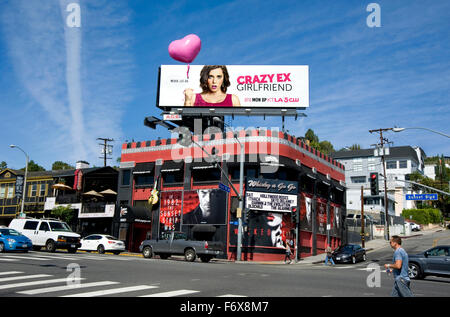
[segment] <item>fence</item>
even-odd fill
[[[365,220],[365,242],[369,241],[373,239],[384,238],[385,232],[385,222],[383,218],[379,219]],[[404,217],[399,216],[389,216],[389,232],[390,236],[395,235],[406,236],[411,234],[411,229],[409,225],[405,225]],[[361,219],[346,218],[347,236],[347,243],[361,243]]]

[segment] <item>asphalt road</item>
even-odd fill
[[[326,267],[320,264],[297,264],[285,265],[253,263],[238,263],[219,261],[204,263],[198,261],[191,263],[186,262],[181,258],[162,260],[158,258],[146,259],[141,256],[132,256],[78,252],[77,254],[69,254],[63,251],[54,253],[41,252],[17,253],[0,253],[0,297],[54,297],[65,296],[88,297],[106,296],[111,297],[169,296],[198,297],[237,297],[241,296],[265,298],[270,297],[371,297],[375,296],[389,297],[393,283],[392,277],[388,276],[382,268],[384,263],[390,262],[393,252],[387,244],[385,248],[379,249],[368,253],[366,262]],[[416,297],[438,297],[450,295],[450,278],[427,277],[425,280],[412,281],[412,289]],[[403,245],[407,252],[414,253],[430,248],[434,244],[450,244],[450,230],[428,235],[405,239]],[[375,265],[375,270],[367,270],[368,265]],[[378,264],[381,271],[376,270]]]

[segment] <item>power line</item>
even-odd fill
[[[103,146],[102,152],[103,156],[98,158],[103,158],[104,162],[104,166],[106,167],[107,165],[106,163],[107,159],[111,159],[111,157],[107,157],[108,154],[112,154],[112,151],[113,145],[108,145],[108,142],[110,142],[114,141],[114,139],[104,138],[97,138],[97,140],[99,140],[103,141],[103,143],[99,143],[99,145]]]

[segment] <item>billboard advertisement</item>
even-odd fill
[[[160,220],[161,232],[166,231],[180,230],[180,223],[182,211],[182,191],[174,191],[172,192],[161,192],[160,215]]]
[[[188,225],[197,224],[226,224],[227,193],[219,189],[199,189],[192,191],[185,191],[183,201],[183,225],[190,224]]]
[[[225,107],[268,108],[309,108],[309,67],[304,65],[191,65],[188,73],[185,65],[162,65],[160,70],[158,106],[162,108],[183,107],[206,107],[210,108]]]

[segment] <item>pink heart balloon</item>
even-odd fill
[[[191,63],[195,59],[199,52],[201,48],[201,40],[196,34],[190,34],[181,39],[171,42],[168,48],[169,54],[172,58],[178,61],[186,63]]]

